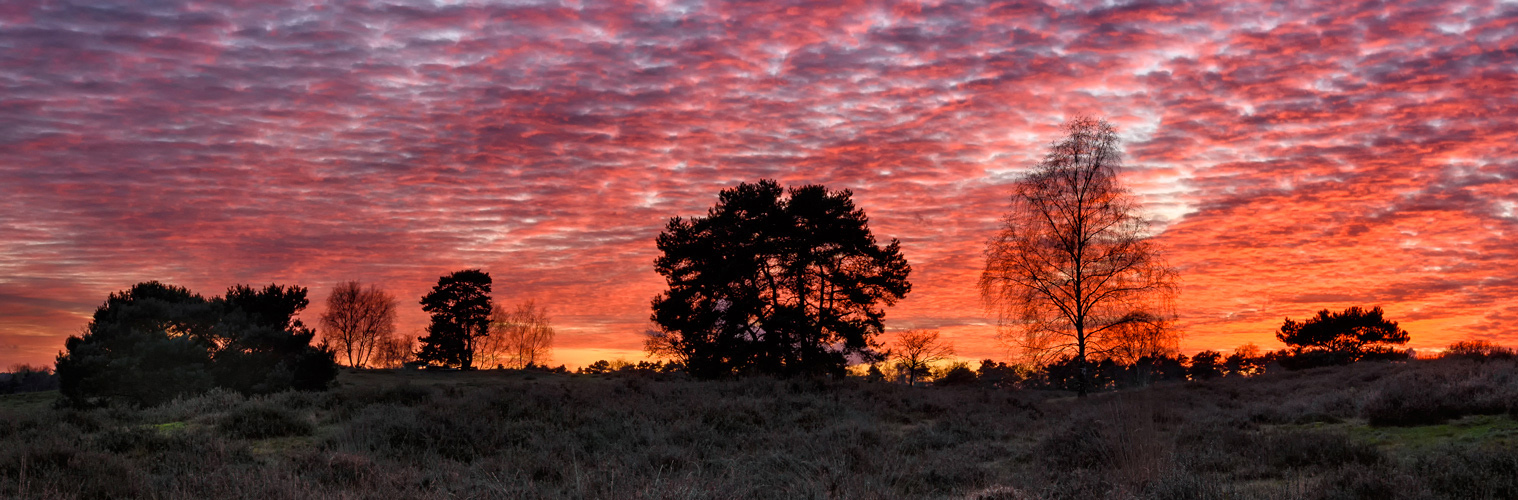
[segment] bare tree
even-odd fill
[[[326,339],[346,357],[349,366],[356,367],[365,366],[381,340],[393,333],[396,313],[395,298],[376,286],[362,287],[358,281],[347,281],[336,285],[327,299],[327,309],[320,317],[321,326],[326,330]]]
[[[511,368],[523,368],[533,365],[543,365],[549,358],[555,333],[545,309],[539,306],[533,300],[528,300],[509,310],[498,306],[492,314],[491,335],[486,338],[481,350],[482,365],[497,364]]]
[[[935,330],[912,329],[902,332],[897,340],[893,354],[897,359],[896,363],[899,370],[907,376],[909,385],[915,385],[918,375],[929,373],[932,363],[947,359],[955,353],[952,344],[940,339],[940,333]]]
[[[418,335],[389,335],[380,339],[376,347],[374,359],[375,365],[386,368],[402,368],[406,363],[414,360]]]
[[[1013,185],[1012,208],[998,234],[990,241],[980,288],[989,308],[997,313],[1003,337],[1037,362],[1046,362],[1060,356],[1073,356],[1080,365],[1079,395],[1085,396],[1089,386],[1089,358],[1114,355],[1133,333],[1165,331],[1138,327],[1173,315],[1168,310],[1175,290],[1175,272],[1159,259],[1148,237],[1148,224],[1116,177],[1121,158],[1116,130],[1103,120],[1077,117],[1064,125],[1066,136],[1052,145],[1045,159]]]

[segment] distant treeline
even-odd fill
[[[1251,343],[1226,355],[1217,351],[1202,351],[1193,356],[1181,354],[1141,358],[1132,364],[1106,359],[1089,364],[1092,390],[1111,390],[1146,386],[1154,383],[1248,377],[1277,372],[1347,364],[1359,361],[1407,361],[1415,356],[1414,350],[1385,350],[1358,357],[1340,354],[1290,349],[1262,352]],[[969,363],[957,362],[929,371],[916,385],[941,386],[978,386],[1009,389],[1055,390],[1078,391],[1080,363],[1076,357],[1067,357],[1046,365],[1014,364],[984,358],[975,369]],[[589,375],[653,376],[684,376],[688,370],[678,362],[642,361],[635,362],[598,360],[574,372]],[[1474,340],[1458,342],[1447,347],[1437,357],[1483,361],[1518,359],[1515,350],[1486,341]],[[854,371],[850,376],[872,382],[910,384],[907,374],[887,362]],[[565,367],[531,367],[527,369],[555,373],[566,373]]]

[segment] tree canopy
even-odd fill
[[[1066,136],[1054,144],[1036,168],[1013,184],[1012,207],[1001,229],[988,245],[986,265],[979,284],[989,308],[996,312],[1008,339],[1039,363],[1067,357],[1079,367],[1079,393],[1086,394],[1089,359],[1157,354],[1169,342],[1161,341],[1174,332],[1169,326],[1169,305],[1175,289],[1174,272],[1162,262],[1148,236],[1146,221],[1117,177],[1121,154],[1115,129],[1105,121],[1080,117],[1065,124]]]
[[[430,292],[421,299],[423,310],[431,314],[430,324],[427,328],[428,335],[419,339],[421,348],[417,356],[420,360],[437,365],[467,369],[473,368],[474,355],[479,339],[489,334],[493,304],[490,294],[492,290],[492,280],[489,274],[477,269],[467,269],[442,276]]]
[[[666,278],[668,289],[654,298],[652,320],[661,328],[648,339],[649,351],[681,360],[697,376],[719,376],[743,371],[782,375],[842,374],[850,356],[860,361],[879,360],[875,338],[883,330],[884,309],[910,292],[910,268],[895,239],[885,246],[878,245],[862,209],[855,208],[850,190],[834,191],[817,184],[785,189],[771,179],[723,190],[706,217],[672,218],[656,242],[662,254],[655,262],[656,271]]]
[[[149,405],[220,386],[248,393],[261,393],[292,389],[323,389],[337,375],[331,351],[309,344],[315,333],[294,317],[307,305],[305,287],[271,285],[259,290],[242,284],[230,288],[225,296],[208,300],[183,287],[149,281],[110,295],[95,313],[82,335],[69,337],[56,363],[62,396],[74,403],[118,401]]]
[[[1409,342],[1409,334],[1398,326],[1397,322],[1387,320],[1381,307],[1377,306],[1368,310],[1358,306],[1353,306],[1341,312],[1332,312],[1327,309],[1320,310],[1315,316],[1299,322],[1286,317],[1277,334],[1278,340],[1299,351],[1313,351],[1336,355],[1344,361],[1356,361],[1368,355],[1390,354],[1393,345],[1400,345]]]

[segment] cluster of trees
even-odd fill
[[[1020,349],[1037,371],[984,363],[979,372],[960,365],[940,374],[939,381],[1007,380],[1068,388],[1082,394],[1128,382],[1250,374],[1266,361],[1290,368],[1404,357],[1408,335],[1377,308],[1324,312],[1301,322],[1286,319],[1277,336],[1289,349],[1269,354],[1203,352],[1189,359],[1176,353],[1178,334],[1173,325],[1176,273],[1160,257],[1134,199],[1116,178],[1122,159],[1115,128],[1103,120],[1076,117],[1033,170],[1012,185],[1012,208],[988,246],[979,288],[987,307],[997,315],[1001,340]],[[724,189],[705,217],[672,218],[658,238],[655,268],[669,288],[652,299],[652,321],[659,327],[646,337],[645,349],[666,361],[639,368],[591,365],[587,373],[682,370],[703,378],[746,374],[843,376],[850,364],[868,364],[871,377],[915,384],[955,351],[932,330],[904,331],[891,350],[880,344],[886,308],[910,293],[910,268],[896,239],[880,245],[850,193],[812,184],[786,189],[771,179]],[[352,367],[416,364],[463,369],[477,367],[540,368],[549,355],[555,333],[543,308],[530,301],[508,308],[493,303],[491,275],[475,268],[443,275],[419,303],[431,319],[422,337],[395,334],[396,300],[382,289],[352,281],[335,286],[319,322],[326,332],[322,346],[309,345],[315,333],[293,317],[306,306],[305,288],[272,285],[259,291],[239,284],[209,301],[182,288],[149,281],[109,297],[81,337],[71,337],[57,364],[64,394],[77,398],[102,396],[148,403],[192,389],[220,385],[250,392],[321,387],[331,380],[336,356]]]
[[[337,374],[334,353],[324,346],[310,344],[316,333],[294,317],[308,305],[305,287],[272,285],[260,289],[241,284],[229,288],[225,295],[207,299],[183,287],[149,281],[110,295],[94,314],[81,336],[70,336],[56,362],[61,394],[70,404],[92,405],[111,400],[144,405],[158,404],[179,395],[203,392],[213,387],[224,387],[248,393],[266,393],[289,389],[315,390],[325,388]]]
[[[886,354],[876,340],[883,330],[884,309],[910,292],[909,267],[896,241],[878,246],[863,212],[853,206],[850,191],[832,191],[816,184],[786,190],[770,180],[724,190],[706,217],[672,219],[659,237],[656,270],[667,279],[668,290],[654,298],[652,320],[661,328],[646,341],[649,353],[677,362],[699,377],[753,372],[779,375],[842,374],[848,362],[877,364]],[[980,286],[987,303],[999,316],[1006,335],[1027,353],[1044,361],[1070,356],[1079,368],[1079,392],[1088,390],[1090,359],[1143,356],[1174,339],[1169,303],[1175,289],[1174,271],[1161,261],[1148,238],[1146,221],[1137,215],[1136,205],[1115,177],[1121,159],[1115,129],[1104,121],[1080,118],[1066,124],[1066,137],[1054,144],[1042,162],[1014,185],[1013,210],[989,248]],[[948,355],[915,331],[899,345],[897,366],[914,383],[929,361]]]
[[[39,367],[28,365],[20,365],[13,368],[8,373],[0,373],[0,394],[9,394],[27,392],[35,392],[53,390],[58,389],[58,378],[50,367]]]
[[[895,240],[878,246],[863,211],[854,207],[850,193],[812,185],[786,190],[771,180],[724,189],[706,217],[672,219],[659,237],[656,270],[667,279],[668,289],[654,298],[652,320],[660,327],[647,338],[646,350],[699,376],[710,377],[741,373],[841,375],[848,363],[867,363],[875,376],[887,378],[882,366],[907,383],[917,383],[935,363],[952,355],[952,346],[939,342],[937,332],[917,330],[904,333],[891,351],[876,341],[883,329],[884,309],[910,292],[909,267]],[[1176,354],[1179,334],[1173,326],[1176,272],[1161,259],[1131,193],[1118,181],[1121,153],[1115,128],[1101,119],[1073,118],[1036,167],[1012,185],[1012,209],[988,246],[979,288],[988,308],[997,314],[1001,339],[1016,347],[1043,373],[1047,384],[1070,388],[1082,395],[1127,379],[1200,378],[1249,373],[1260,365],[1258,356],[1204,352],[1189,360]],[[1278,336],[1290,349],[1271,354],[1268,361],[1292,368],[1407,356],[1393,346],[1406,343],[1408,335],[1379,310],[1355,307],[1337,314],[1326,310],[1302,323],[1287,319]]]
[[[420,303],[433,316],[425,337],[395,335],[396,300],[381,289],[351,281],[337,284],[329,296],[319,324],[326,330],[321,342],[312,344],[318,333],[296,317],[309,305],[306,287],[273,285],[261,288],[235,284],[222,296],[207,298],[179,286],[150,281],[110,295],[80,335],[70,337],[56,363],[57,384],[65,401],[83,406],[112,402],[151,405],[218,386],[252,394],[289,390],[322,390],[336,377],[339,356],[350,366],[398,366],[416,360],[438,366],[472,369],[477,353],[498,366],[529,367],[547,360],[554,334],[545,311],[529,301],[511,310],[495,308],[490,298],[490,276],[478,270],[465,270],[443,276]],[[29,383],[30,372],[21,377],[8,376],[5,382]]]
[[[545,309],[530,300],[510,308],[496,304],[491,297],[493,281],[489,274],[477,269],[467,269],[441,276],[435,286],[419,301],[424,311],[431,314],[424,336],[395,335],[396,300],[391,295],[375,286],[364,287],[355,280],[338,284],[329,296],[321,321],[326,339],[346,361],[348,366],[397,368],[412,363],[469,370],[476,367],[525,368],[544,364],[550,356],[555,332]]]

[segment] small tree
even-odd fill
[[[1223,358],[1222,354],[1216,351],[1209,350],[1200,352],[1191,358],[1191,364],[1188,371],[1189,376],[1193,380],[1205,380],[1223,376]]]
[[[417,337],[413,335],[389,335],[381,339],[377,344],[375,355],[375,362],[380,366],[386,368],[400,368],[406,363],[414,360],[416,347]]]
[[[490,316],[493,308],[490,296],[492,284],[490,275],[477,269],[469,269],[455,272],[441,277],[430,293],[420,299],[424,311],[431,313],[431,321],[427,329],[428,335],[419,339],[422,345],[417,357],[423,361],[444,366],[458,367],[466,370],[472,368],[478,340],[489,334]]]
[[[490,336],[482,343],[481,357],[485,365],[499,364],[512,368],[525,368],[531,366],[540,366],[548,362],[555,333],[545,309],[537,305],[535,301],[528,300],[509,310],[498,306],[492,313]]]
[[[1111,358],[1123,347],[1133,345],[1133,335],[1162,334],[1175,288],[1174,272],[1159,259],[1157,251],[1148,238],[1147,224],[1117,177],[1121,154],[1115,129],[1105,121],[1079,117],[1065,124],[1066,137],[1052,146],[1043,161],[1013,185],[1012,208],[1002,228],[988,245],[986,265],[979,284],[988,307],[997,313],[1004,335],[1040,365],[1056,359],[1075,365],[1077,392],[1084,397],[1090,386],[1090,358]]]
[[[1380,306],[1367,310],[1355,305],[1337,314],[1326,309],[1319,311],[1315,316],[1299,323],[1287,317],[1277,334],[1278,339],[1300,353],[1306,352],[1309,356],[1326,355],[1338,362],[1351,362],[1360,360],[1369,355],[1383,355],[1392,352],[1392,345],[1406,344],[1410,335],[1395,322],[1386,320]]]
[[[919,376],[931,373],[931,364],[953,357],[954,351],[952,344],[940,339],[940,333],[935,330],[911,329],[901,333],[895,345],[894,354],[899,372],[906,377],[909,385],[914,385]]]
[[[367,365],[382,339],[388,338],[393,331],[396,313],[395,299],[375,285],[364,289],[358,281],[347,281],[336,285],[326,301],[327,310],[321,315],[320,321],[326,332],[325,338],[346,358],[348,366],[359,367]]]

